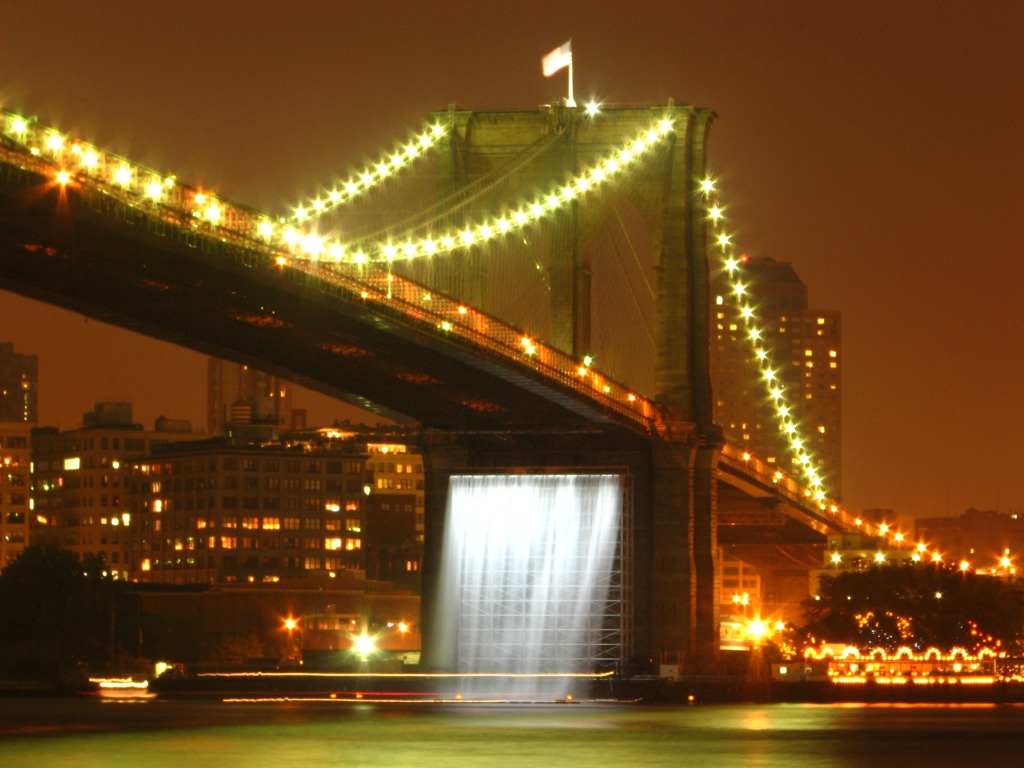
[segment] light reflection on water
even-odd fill
[[[92,701],[56,702],[0,702],[0,765],[4,768],[135,768],[190,768],[194,762],[209,768],[315,766],[583,766],[787,766],[974,766],[1021,765],[1024,742],[1024,708],[1009,706],[870,705],[866,706],[779,704],[665,708],[626,705],[474,706],[436,707],[352,704],[233,705],[210,702],[154,702],[131,706],[111,706]]]

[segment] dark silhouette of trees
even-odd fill
[[[984,646],[1019,655],[1024,638],[1024,594],[1017,585],[993,576],[984,576],[939,565],[883,566],[864,571],[843,572],[822,577],[817,596],[804,600],[805,623],[797,630],[806,644],[843,643],[862,648],[884,648],[891,652],[904,645],[920,652],[932,646],[946,652],[957,646],[973,652]]]
[[[81,562],[69,551],[52,547],[29,547],[0,573],[0,670],[8,675],[56,681],[67,679],[78,664],[109,661],[113,647],[112,638],[118,615],[118,600],[124,586],[103,576],[104,566],[100,559]]]

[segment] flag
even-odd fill
[[[571,39],[542,58],[542,64],[543,76],[549,77],[571,63],[572,59],[571,44]]]

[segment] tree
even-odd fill
[[[805,623],[797,629],[806,644],[843,643],[862,648],[883,648],[891,652],[903,645],[920,652],[932,646],[945,651],[957,646],[974,653],[983,646],[1020,654],[1024,637],[1024,594],[1018,586],[995,577],[963,572],[939,565],[915,565],[911,566],[886,566],[822,576],[817,596],[803,602]]]
[[[19,557],[0,572],[0,614],[5,618],[0,624],[0,663],[8,673],[59,681],[75,663],[107,659],[110,654],[118,584],[103,576],[103,561],[92,560],[82,563],[69,551],[53,547],[27,547]]]

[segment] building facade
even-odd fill
[[[160,419],[151,432],[132,421],[132,409],[130,403],[97,403],[94,411],[84,414],[82,428],[62,432],[55,428],[36,428],[31,435],[33,509],[30,522],[30,536],[32,545],[59,546],[75,553],[81,560],[99,558],[107,571],[117,578],[129,578],[128,554],[129,534],[132,518],[128,503],[128,475],[132,460],[148,453],[161,443],[176,442],[192,438],[189,422]]]
[[[745,260],[743,268],[749,295],[767,334],[761,342],[770,355],[797,422],[801,427],[808,451],[814,458],[829,495],[840,499],[841,483],[841,317],[837,311],[808,309],[807,288],[789,263],[767,258]],[[724,283],[716,283],[715,328],[711,346],[711,365],[714,397],[714,417],[729,439],[784,470],[797,474],[764,383],[757,379],[753,352],[742,320]]]
[[[388,429],[349,429],[344,427],[288,432],[253,425],[230,427],[226,435],[201,441],[163,446],[132,463],[129,505],[132,517],[131,571],[137,580],[166,583],[268,583],[317,577],[356,579],[376,578],[417,584],[422,556],[423,459],[408,448],[407,437]]]
[[[30,489],[31,485],[31,432],[34,425],[21,421],[0,421],[0,569],[16,559],[29,543],[29,524],[31,509]]]

